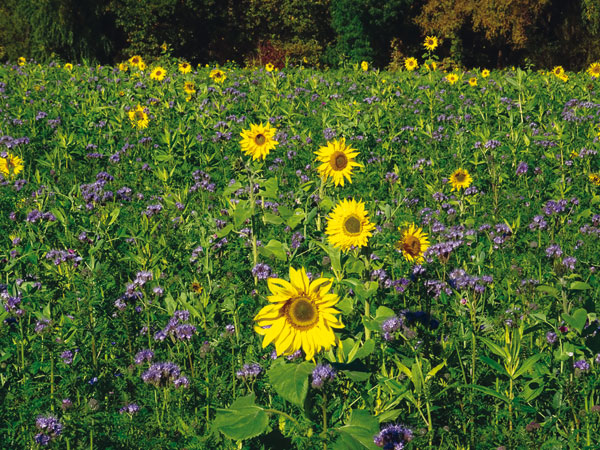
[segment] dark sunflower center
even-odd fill
[[[135,116],[134,117],[138,120],[142,120],[144,119],[144,115],[143,111],[139,111],[139,110],[135,112]]]
[[[156,74],[156,76],[160,76],[161,75],[161,71],[157,71]]]
[[[466,174],[463,172],[459,172],[455,177],[456,181],[460,183],[464,182],[466,178]]]
[[[342,152],[338,152],[334,154],[333,155],[331,159],[332,163],[332,168],[337,171],[340,171],[344,169],[348,166],[348,159],[346,155]]]
[[[220,72],[216,72],[214,75],[215,78],[219,78],[221,77],[221,73]]]
[[[358,218],[354,216],[350,216],[344,221],[344,225],[343,225],[346,232],[353,235],[360,234],[362,228],[362,224]]]
[[[292,299],[286,312],[286,315],[291,325],[298,329],[311,329],[318,321],[318,311],[314,303],[309,298],[303,297],[297,297]]]
[[[261,146],[265,144],[266,140],[266,137],[262,134],[257,134],[254,139],[256,144],[257,145]]]
[[[402,249],[407,253],[414,257],[420,254],[421,249],[421,245],[420,240],[416,237],[411,235],[404,238]]]

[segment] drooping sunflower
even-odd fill
[[[203,292],[203,287],[199,282],[195,281],[191,283],[191,288],[193,292],[200,294]]]
[[[482,78],[486,78],[490,75],[490,71],[487,69],[483,69],[481,72],[481,74]]]
[[[356,150],[350,146],[346,146],[345,137],[339,140],[335,140],[327,143],[327,146],[321,147],[316,153],[318,161],[322,163],[317,169],[322,178],[326,179],[329,177],[333,178],[334,184],[344,186],[344,177],[351,183],[351,176],[353,167],[362,167],[362,165],[354,161],[355,157],[359,154]]]
[[[179,70],[182,74],[186,74],[191,72],[191,68],[192,69],[190,64],[186,62],[180,62],[178,66]]]
[[[0,173],[8,178],[12,178],[17,175],[22,171],[24,167],[23,160],[18,156],[7,153],[7,156],[3,158],[0,157]]]
[[[448,83],[449,82],[451,84],[455,84],[458,80],[459,79],[458,75],[454,73],[450,73],[445,77]]]
[[[165,77],[166,76],[166,72],[162,67],[158,66],[151,71],[150,78],[158,81],[162,81]]]
[[[475,77],[473,77],[468,80],[469,85],[473,87],[477,86],[477,78]]]
[[[587,70],[588,74],[593,77],[597,77],[596,78],[600,77],[600,63],[596,62],[595,62],[591,64]]]
[[[145,109],[138,104],[136,109],[131,109],[128,113],[129,118],[133,126],[139,129],[143,129],[148,127],[149,121],[147,113],[146,114]]]
[[[600,186],[600,176],[599,174],[591,173],[589,175],[589,181],[593,184],[597,186]]]
[[[427,36],[425,39],[424,44],[423,44],[426,49],[426,50],[431,51],[435,50],[437,48],[438,44],[438,38],[434,36]]]
[[[343,324],[337,316],[341,312],[333,308],[340,299],[336,293],[329,293],[333,280],[325,278],[320,278],[310,282],[303,267],[299,270],[289,267],[290,282],[277,278],[268,278],[268,286],[271,293],[267,298],[270,304],[262,308],[254,318],[255,324],[254,329],[259,335],[264,336],[262,344],[263,349],[274,342],[277,355],[290,355],[301,349],[304,351],[306,360],[313,360],[315,355],[322,350],[328,351],[332,346],[337,345],[337,339],[334,333],[333,328],[344,328]]]
[[[397,243],[397,249],[402,252],[404,258],[410,262],[420,263],[424,260],[423,256],[425,252],[429,247],[430,243],[428,239],[428,235],[420,228],[418,228],[413,224],[406,228],[399,227],[398,230],[402,232],[402,237]]]
[[[417,58],[411,57],[407,58],[406,58],[404,63],[406,70],[411,71],[416,70],[414,69],[418,68],[418,63],[416,59]]]
[[[450,175],[449,183],[452,185],[452,191],[463,189],[469,187],[473,180],[471,176],[466,169],[459,168]]]
[[[557,77],[559,77],[564,74],[564,68],[561,66],[555,66],[552,70],[552,74],[556,76]]]
[[[226,76],[224,72],[219,69],[215,68],[210,72],[209,76],[214,82],[223,83],[226,78]]]
[[[346,251],[353,247],[362,247],[367,245],[368,239],[371,235],[376,226],[370,222],[363,202],[353,200],[342,200],[336,205],[327,221],[327,227],[325,232],[328,236],[328,241],[335,247],[339,248],[343,251]]]
[[[253,160],[259,159],[265,159],[271,150],[279,143],[273,139],[275,134],[278,131],[274,128],[271,128],[268,122],[264,127],[262,123],[258,124],[250,124],[250,130],[242,130],[241,136],[243,138],[240,142],[242,149],[246,155],[252,155]]]
[[[274,65],[271,63],[267,63],[265,67],[265,70],[268,72],[272,72],[274,69]]]

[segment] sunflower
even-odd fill
[[[146,68],[147,67],[145,62],[141,61],[140,61],[138,65],[139,66],[137,66],[140,71],[144,71]]]
[[[357,202],[353,199],[351,200],[343,200],[336,205],[327,221],[327,225],[326,234],[329,235],[328,240],[334,246],[346,251],[352,247],[362,247],[367,245],[368,238],[372,235],[375,225],[370,222],[368,218],[368,213],[363,202]]]
[[[406,70],[411,71],[416,70],[414,69],[418,68],[418,63],[416,59],[417,58],[411,57],[410,58],[406,58],[404,63]]]
[[[451,73],[446,76],[447,83],[448,82],[451,84],[455,84],[458,80],[459,78],[457,74]]]
[[[166,76],[166,72],[162,67],[158,66],[151,71],[150,78],[158,81],[162,81],[165,77]]]
[[[139,128],[137,129],[142,129],[147,128],[149,123],[148,116],[144,109],[138,104],[136,109],[132,109],[128,112],[129,118],[133,126]]]
[[[274,343],[277,356],[290,355],[301,349],[304,351],[306,360],[314,360],[314,356],[322,350],[326,351],[339,342],[334,333],[333,328],[344,328],[343,324],[337,316],[341,312],[333,308],[339,300],[338,294],[329,293],[333,279],[320,278],[310,282],[303,267],[299,271],[290,266],[290,282],[277,278],[268,278],[268,287],[271,293],[267,298],[270,304],[262,308],[254,318],[255,324],[254,329],[258,334],[264,336],[262,347],[266,348],[269,344]]]
[[[402,252],[404,258],[410,262],[420,263],[424,260],[423,255],[430,245],[427,234],[423,232],[421,228],[417,228],[413,223],[407,228],[403,228],[399,227],[398,230],[402,232],[402,238],[397,244],[397,249]]]
[[[467,170],[460,168],[453,172],[450,177],[449,182],[452,186],[452,191],[456,190],[459,191],[461,189],[469,187],[473,180]]]
[[[552,70],[552,74],[553,74],[557,77],[559,77],[564,74],[564,68],[561,66],[555,66]]]
[[[367,61],[362,61],[361,64],[361,69],[366,72],[367,70],[368,72],[369,65]]]
[[[438,45],[438,38],[434,36],[427,36],[425,39],[423,46],[429,51],[432,51],[436,49]]]
[[[271,63],[267,63],[265,67],[265,70],[268,72],[272,72],[274,69],[274,65]]]
[[[591,64],[587,70],[588,74],[593,77],[597,77],[596,78],[600,77],[600,63],[596,62],[595,62]]]
[[[120,71],[124,72],[128,70],[128,65],[126,63],[122,62],[123,63],[119,63],[118,67]]]
[[[22,66],[26,64],[26,58],[24,57],[19,57],[17,62],[18,62],[19,67],[20,66]]]
[[[202,285],[199,282],[195,281],[193,283],[192,281],[191,287],[193,292],[200,294],[202,293],[203,289]]]
[[[209,77],[214,81],[222,84],[226,77],[225,73],[219,69],[215,68],[210,72]]]
[[[0,173],[4,175],[9,178],[12,178],[17,175],[22,171],[24,167],[23,160],[18,156],[8,153],[6,157],[0,159]]]
[[[475,77],[473,77],[468,80],[469,85],[473,87],[477,86],[477,78]]]
[[[179,70],[182,74],[186,74],[190,72],[191,72],[191,66],[189,63],[185,62],[181,62],[178,66]]]
[[[328,142],[326,147],[321,147],[316,153],[318,161],[323,163],[317,168],[322,178],[326,179],[331,176],[336,186],[340,185],[344,186],[344,176],[351,183],[352,167],[362,167],[362,164],[354,162],[354,158],[359,154],[356,150],[345,144],[345,138],[342,138],[338,141]]]
[[[64,68],[70,71],[74,68],[73,67],[72,63],[66,63],[64,66]]]
[[[268,123],[264,127],[261,121],[260,125],[252,124],[250,126],[250,130],[242,130],[241,136],[243,138],[240,142],[242,149],[246,155],[252,155],[254,160],[259,158],[264,159],[273,148],[279,143],[273,139],[274,136],[277,131],[275,128],[271,128]]]
[[[599,174],[591,173],[589,175],[589,181],[593,184],[597,186],[600,186],[600,176]],[[0,171],[1,169],[1,164],[0,166]]]
[[[195,93],[196,91],[195,86],[193,83],[189,82],[185,82],[183,88],[186,94],[191,95]]]

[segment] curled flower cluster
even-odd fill
[[[189,321],[190,313],[186,310],[176,310],[173,314],[166,327],[162,330],[155,333],[154,338],[156,340],[162,341],[170,335],[179,340],[185,340],[183,339],[191,340],[192,336],[198,331],[194,325],[183,323]]]
[[[61,434],[63,430],[63,426],[58,420],[55,416],[49,415],[47,416],[38,416],[36,420],[36,428],[41,431],[34,438],[36,442],[41,445],[46,446],[50,443],[51,440],[57,437]]]
[[[412,430],[405,426],[391,424],[384,427],[374,438],[374,443],[379,447],[381,447],[385,450],[402,450],[405,448],[405,444],[409,442],[413,439],[413,434]]]
[[[236,377],[240,379],[251,379],[255,378],[262,373],[262,367],[257,363],[252,363],[250,364],[244,364],[241,370],[236,372]]]
[[[189,380],[184,376],[180,376],[181,372],[180,367],[171,362],[158,362],[150,366],[148,370],[141,375],[142,380],[146,383],[155,385],[157,387],[163,387],[171,383],[177,387],[189,387]]]
[[[316,389],[321,389],[326,381],[332,381],[336,378],[336,373],[333,369],[330,364],[318,364],[315,368],[312,373],[312,387]]]

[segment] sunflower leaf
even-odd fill
[[[279,395],[289,402],[298,406],[302,407],[308,391],[308,376],[316,366],[312,363],[306,361],[299,364],[286,363],[274,364],[269,370],[267,374],[270,382],[272,386]]]
[[[268,426],[268,421],[269,417],[263,408],[255,404],[255,394],[253,393],[247,396],[238,398],[228,409],[219,409],[216,417],[213,423],[216,428],[228,437],[235,440],[242,440],[257,436],[265,432]]]
[[[378,420],[367,411],[363,410],[352,410],[350,418],[345,425],[338,428],[339,437],[333,446],[333,450],[357,450],[372,449],[374,450],[379,448],[374,444],[373,437],[379,433],[379,425]]]

